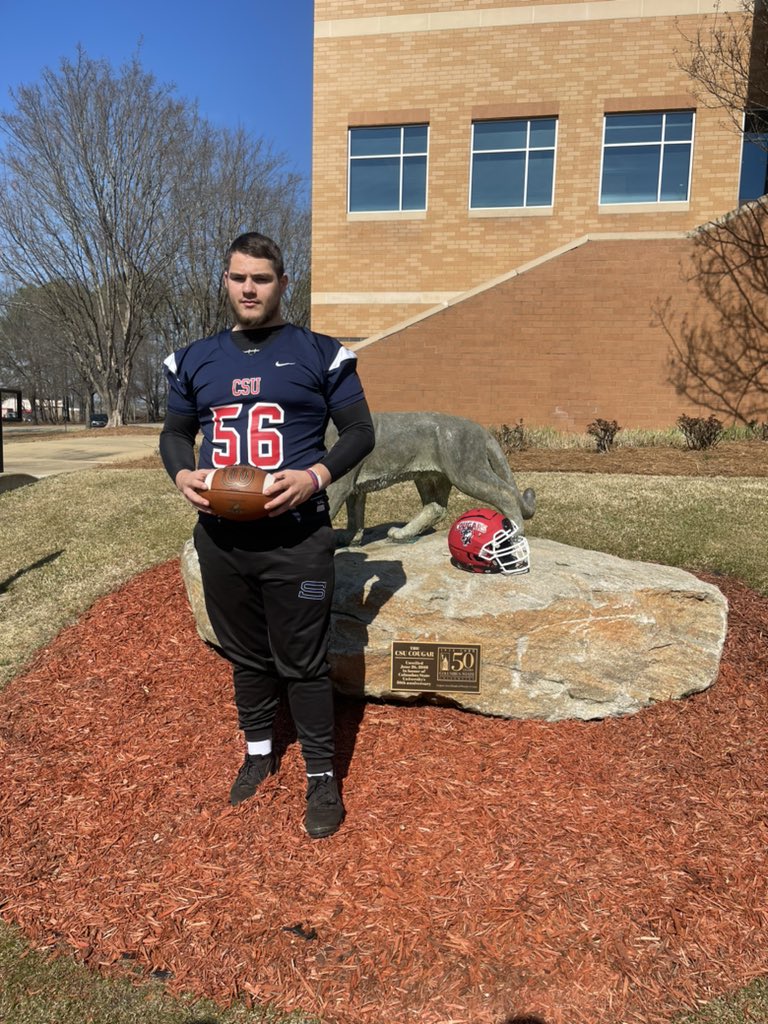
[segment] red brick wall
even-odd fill
[[[582,432],[594,418],[616,419],[625,428],[667,428],[681,415],[710,415],[676,392],[669,380],[670,340],[654,314],[656,304],[670,299],[675,315],[702,312],[701,294],[685,277],[691,274],[692,244],[687,238],[589,241],[500,284],[438,312],[397,333],[358,348],[359,366],[371,407],[377,411],[434,410],[465,416],[487,425],[514,424],[521,418],[528,427],[550,425],[563,430]]]

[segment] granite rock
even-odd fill
[[[727,601],[719,590],[685,571],[661,565],[624,560],[610,555],[537,539],[531,541],[531,571],[523,576],[475,575],[454,568],[449,561],[444,534],[437,533],[405,546],[381,541],[336,552],[337,579],[330,639],[331,675],[339,692],[406,702],[420,698],[419,692],[392,691],[392,643],[401,641],[481,645],[479,693],[424,691],[430,699],[492,716],[554,720],[569,718],[590,719],[632,713],[660,701],[683,697],[708,688],[716,679],[727,626]],[[196,553],[190,540],[182,553],[182,570],[200,635],[208,642],[216,642],[203,603]]]

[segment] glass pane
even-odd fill
[[[751,134],[744,137],[742,153],[742,161],[739,191],[739,202],[742,203],[759,198],[768,192],[767,184],[768,174],[768,135],[762,135]]]
[[[426,206],[426,156],[406,157],[403,162],[403,189],[402,210],[424,210]]]
[[[470,203],[471,208],[519,207],[524,206],[524,189],[525,157],[524,153],[487,153],[476,155],[473,160],[472,191]]]
[[[681,145],[666,146],[664,152],[660,200],[665,201],[684,201],[688,199],[688,187],[691,147],[687,144]]]
[[[660,141],[661,137],[663,115],[659,113],[638,113],[622,115],[606,115],[605,132],[605,144],[625,144]]]
[[[545,147],[555,147],[555,133],[556,119],[552,118],[545,119],[536,119],[531,121],[530,125],[530,148]]]
[[[527,198],[526,206],[548,206],[552,204],[552,197],[554,162],[554,152],[532,152],[529,157]]]
[[[365,128],[356,128],[350,129],[350,152],[352,156],[384,155],[401,154],[401,128],[397,126],[389,126],[387,127]]]
[[[524,149],[526,146],[528,121],[523,120],[516,120],[512,121],[500,121],[478,122],[474,124],[473,144],[475,151],[482,151],[502,149]]]
[[[768,133],[768,111],[764,110],[755,110],[746,112],[744,129],[746,134],[755,134],[762,135]]]
[[[413,125],[411,126],[405,126],[403,130],[403,151],[406,153],[427,153],[427,136],[428,130],[426,125]]]
[[[396,158],[350,160],[350,195],[349,212],[376,211],[391,211],[399,209],[399,193],[400,159]]]
[[[657,202],[658,173],[661,147],[660,146],[624,147],[613,149],[605,149],[600,203]]]
[[[665,141],[691,141],[692,137],[693,119],[693,112],[682,112],[680,113],[671,113],[666,115]]]

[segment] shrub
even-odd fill
[[[716,445],[720,439],[723,431],[723,426],[720,420],[713,415],[705,419],[698,417],[690,417],[682,415],[677,419],[677,424],[683,433],[688,449],[702,450],[710,448]]]
[[[506,456],[513,451],[521,451],[528,447],[528,438],[521,418],[513,428],[506,424],[502,424],[499,428],[492,430],[493,435],[499,443]]]
[[[759,440],[768,442],[768,422],[759,423],[756,419],[749,422],[749,428],[752,435]]]
[[[616,420],[610,421],[598,418],[587,426],[587,433],[595,438],[598,452],[608,452],[613,445],[615,436],[621,428],[618,424]]]

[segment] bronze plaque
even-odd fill
[[[410,641],[392,641],[392,661],[391,689],[398,691],[421,692],[425,691],[475,693],[480,693],[480,663],[481,647],[477,644],[458,644]]]

